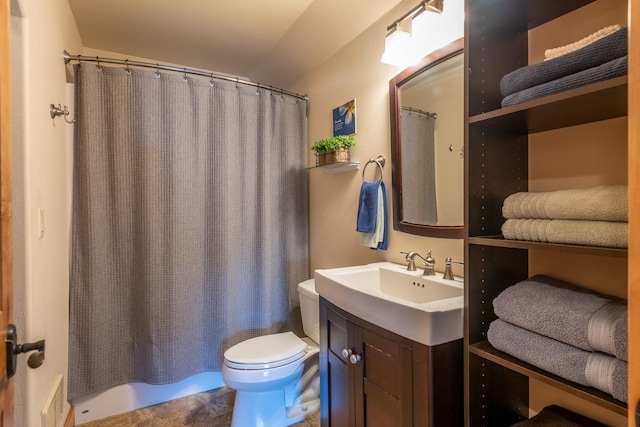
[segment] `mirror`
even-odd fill
[[[463,38],[425,57],[420,64],[403,71],[389,82],[394,229],[409,233],[434,237],[451,238],[464,238],[464,71]]]

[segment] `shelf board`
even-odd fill
[[[548,243],[534,242],[515,240],[509,240],[500,235],[494,236],[483,236],[469,237],[469,244],[509,248],[545,250],[564,252],[620,258],[627,258],[628,254],[628,250],[624,249],[600,247],[576,245]]]
[[[559,377],[497,350],[487,341],[469,345],[469,352],[483,358],[514,371],[552,386],[583,399],[589,401],[618,414],[627,416],[627,404],[617,400],[608,394],[591,387],[583,386]]]
[[[519,8],[526,14],[525,21],[526,29],[531,29],[571,12],[594,1],[595,0],[520,0],[521,7]],[[509,14],[503,15],[504,8],[495,1],[485,1],[484,4],[481,2],[474,2],[479,4],[479,10],[488,15],[495,14],[496,10],[500,10],[500,14],[496,14],[497,16],[496,20],[503,22],[517,22],[522,21],[522,11],[518,14]],[[510,3],[513,0],[505,0]]]
[[[330,173],[339,173],[351,171],[358,170],[360,162],[337,162],[329,164],[307,168],[307,170],[321,170],[325,173],[329,174]]]
[[[517,134],[534,133],[627,116],[627,75],[608,80],[569,90],[534,100],[469,117],[469,125],[490,127],[498,126],[502,129]]]

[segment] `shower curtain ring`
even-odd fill
[[[102,71],[102,67],[100,63],[99,57],[97,56],[96,55],[96,60],[97,64],[96,66],[99,71]]]
[[[185,68],[183,68],[183,80],[186,82],[188,82],[187,71],[187,69]]]
[[[129,62],[128,59],[125,59],[125,71],[129,74],[131,74],[131,70],[129,66]]]
[[[156,78],[160,78],[161,76],[159,70],[159,65],[157,62],[156,67],[156,72],[155,74]]]
[[[215,86],[214,78],[213,73],[211,73],[210,78],[210,86],[213,87]]]

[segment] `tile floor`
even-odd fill
[[[77,427],[172,427],[176,426],[201,427],[229,427],[231,422],[235,392],[227,386],[210,391],[196,394],[179,399],[126,413],[103,419],[77,425]],[[319,410],[301,422],[295,424],[291,427],[320,427]]]

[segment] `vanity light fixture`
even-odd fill
[[[413,49],[411,35],[410,31],[406,27],[402,26],[400,22],[396,20],[385,39],[385,49],[381,59],[381,62],[392,65],[408,65],[414,61],[413,54]]]
[[[428,13],[429,9],[425,8],[418,11],[412,18],[412,43],[417,55],[421,58],[432,52],[445,46],[463,37],[464,37],[464,0],[447,0],[447,8],[438,14]]]
[[[421,20],[429,19],[429,11],[440,15],[443,11],[443,0],[425,0],[387,27],[388,34],[385,39],[385,49],[380,62],[401,67],[405,67],[416,62],[424,56],[424,51],[419,44],[424,37],[423,36],[416,40],[415,33],[417,30],[420,34],[424,34],[424,30],[430,28],[433,32],[433,27],[424,22],[420,23]],[[411,32],[408,30],[409,24],[413,27]]]

